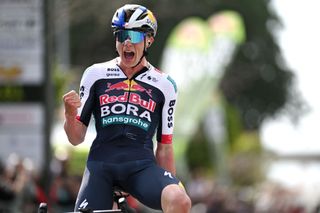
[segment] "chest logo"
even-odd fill
[[[108,83],[107,86],[107,90],[105,90],[105,92],[109,92],[115,90],[121,91],[119,90],[128,91],[137,91],[142,93],[146,93],[151,99],[152,97],[152,89],[147,89],[142,86],[135,81],[133,80],[125,80],[114,84]]]

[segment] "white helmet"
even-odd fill
[[[134,4],[127,4],[117,10],[114,15],[112,19],[112,25],[111,25],[114,32],[115,32],[122,29],[129,29],[138,30],[144,32],[149,33],[154,37],[155,37],[157,30],[157,21],[155,17],[152,12],[145,7],[140,5]]]

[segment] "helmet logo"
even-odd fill
[[[151,21],[151,22],[155,23],[156,21],[156,20],[152,12],[149,10],[148,13],[148,17]]]
[[[150,10],[149,10],[147,14],[148,14],[147,17],[148,17],[147,21],[155,30],[157,27],[157,23],[156,25],[157,22],[154,15],[153,14]]]

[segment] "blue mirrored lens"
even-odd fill
[[[118,41],[122,43],[123,42],[128,39],[132,42],[130,43],[135,43],[133,44],[139,43],[144,40],[145,33],[137,31],[129,30],[120,30],[122,31],[118,31],[116,34]]]

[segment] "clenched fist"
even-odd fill
[[[65,115],[70,116],[74,116],[74,118],[77,114],[77,110],[81,105],[81,103],[79,95],[73,90],[64,95],[63,98],[65,110]]]

